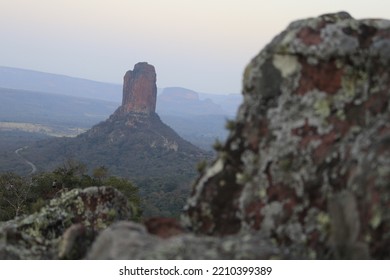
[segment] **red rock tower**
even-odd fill
[[[122,113],[136,112],[137,113],[145,113],[149,114],[155,112],[156,106],[157,89],[156,84],[156,74],[154,66],[149,64],[146,62],[138,62],[134,67],[133,71],[129,71],[124,75],[123,96],[121,110]]]

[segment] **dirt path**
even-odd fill
[[[31,171],[28,175],[30,176],[34,174],[35,172],[36,174],[37,169],[36,165],[31,162],[23,157],[19,152],[23,150],[28,148],[28,146],[23,146],[25,147],[20,148],[16,150],[15,149],[15,154],[19,157],[20,157],[22,161],[29,165],[31,167]]]

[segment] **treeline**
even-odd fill
[[[33,213],[40,210],[51,199],[59,195],[65,190],[76,188],[84,188],[92,186],[111,186],[123,193],[128,200],[128,205],[132,208],[133,218],[138,221],[141,217],[139,189],[126,179],[109,175],[109,170],[103,166],[98,167],[93,170],[91,175],[87,172],[88,170],[85,164],[73,161],[66,161],[63,165],[50,172],[45,172],[37,174],[32,177],[23,177],[14,173],[5,173],[0,175],[0,221],[6,221],[21,215]]]

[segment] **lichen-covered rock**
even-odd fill
[[[293,22],[250,62],[244,73],[243,90],[244,100],[235,122],[230,123],[231,133],[215,161],[197,180],[183,216],[188,227],[199,233],[222,236],[250,230],[257,230],[281,246],[303,245],[307,248],[305,258],[390,258],[390,191],[389,139],[390,59],[390,21],[378,19],[355,20],[348,13],[342,12]]]
[[[87,259],[101,259],[105,260],[110,259],[160,259],[164,260],[177,259],[255,259],[286,258],[287,255],[270,243],[263,240],[260,235],[245,234],[221,238],[206,236],[200,237],[190,233],[178,235],[165,239],[149,234],[143,225],[130,222],[118,222],[102,232],[96,240],[87,256]]]
[[[109,187],[90,187],[85,189],[74,189],[70,191],[62,193],[60,197],[55,199],[51,200],[49,205],[43,208],[39,212],[29,216],[21,217],[15,219],[1,224],[0,229],[0,258],[19,259],[46,259],[69,258],[79,258],[83,257],[88,247],[79,246],[79,244],[91,244],[97,233],[104,229],[112,223],[119,220],[129,219],[132,215],[127,205],[127,200],[120,192],[113,188]]]

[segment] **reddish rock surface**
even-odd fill
[[[135,65],[133,70],[128,71],[124,76],[123,95],[121,110],[121,112],[126,113],[130,112],[141,113],[154,113],[156,108],[157,89],[156,84],[156,74],[154,66],[151,65],[145,62],[140,62]]]
[[[185,232],[181,225],[177,220],[173,218],[155,217],[156,218],[151,218],[145,221],[144,223],[147,230],[150,234],[156,235],[162,238],[167,238],[178,235],[182,234]]]

